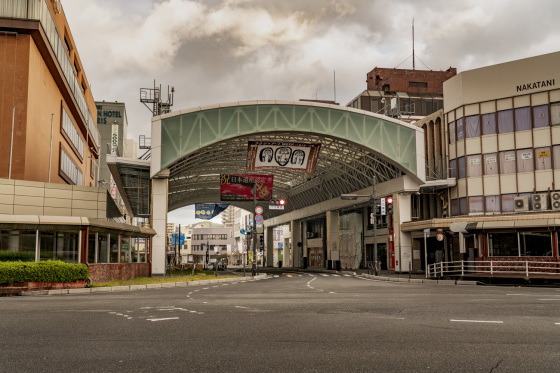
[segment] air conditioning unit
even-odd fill
[[[520,197],[514,197],[514,210],[515,212],[519,212],[528,211],[529,209],[529,200],[528,196],[522,196]]]
[[[551,195],[551,209],[554,210],[560,210],[560,192],[552,192]]]
[[[543,193],[539,194],[534,194],[531,196],[532,200],[532,208],[535,212],[536,211],[548,210],[548,202],[547,195],[546,193]]]

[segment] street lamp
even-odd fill
[[[376,176],[373,176],[373,186],[371,195],[349,194],[342,194],[341,197],[342,200],[356,200],[359,198],[370,198],[371,206],[372,210],[370,220],[373,225],[374,247],[374,255],[375,274],[379,276],[378,267],[378,249],[377,240],[376,203]]]

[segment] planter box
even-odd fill
[[[66,289],[85,288],[88,282],[84,280],[79,280],[72,282],[65,283],[45,282],[28,282],[22,283],[4,284],[0,284],[0,293],[19,293],[23,291],[53,290],[62,289]]]

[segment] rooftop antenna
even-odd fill
[[[334,101],[336,104],[336,72],[334,69],[333,73],[333,77],[334,91]]]
[[[414,19],[413,17],[412,24],[412,47],[413,51],[412,58],[413,66],[413,70],[415,70],[415,59],[414,42]]]

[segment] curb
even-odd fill
[[[464,286],[467,285],[474,286],[478,285],[477,281],[450,280],[442,280],[420,279],[416,279],[401,277],[394,277],[378,276],[366,274],[362,274],[361,276],[374,280],[378,281],[393,282],[403,282],[419,284],[436,285],[460,285]]]
[[[263,274],[253,277],[241,277],[222,279],[203,280],[187,282],[166,283],[156,284],[136,285],[120,286],[67,289],[43,290],[23,292],[21,295],[26,296],[54,295],[84,294],[93,293],[101,293],[116,292],[165,288],[182,287],[208,285],[221,283],[242,282],[246,282],[260,280],[267,278],[267,274]]]

